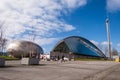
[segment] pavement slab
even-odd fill
[[[111,61],[72,61],[62,62],[62,63],[58,61],[40,61],[40,65],[21,65],[19,60],[15,61],[6,61],[5,67],[1,67],[0,70],[0,80],[120,80],[120,78],[118,74],[120,73],[120,63],[118,63]]]

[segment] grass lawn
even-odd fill
[[[99,58],[75,58],[75,61],[107,61],[105,59]]]
[[[0,58],[5,58],[7,60],[18,60],[18,58],[11,57],[7,56],[0,56]]]

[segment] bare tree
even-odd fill
[[[118,53],[117,49],[113,48],[112,51],[112,56],[117,55],[118,55]]]
[[[108,52],[108,48],[109,47],[105,46],[104,51],[106,56],[108,57],[109,56]]]
[[[7,39],[3,37],[5,36],[3,30],[3,28],[4,22],[1,22],[0,25],[0,55],[2,55],[6,47]]]
[[[99,44],[98,47],[102,52],[103,50],[103,52],[107,58],[109,56],[108,51],[108,50],[107,46],[103,46],[102,44]]]
[[[31,42],[35,42],[36,37],[37,35],[36,34],[36,30],[35,32],[33,25],[31,28],[32,30],[28,32],[29,38],[29,39]],[[30,51],[27,53],[30,53],[29,57],[32,57],[33,53],[34,55],[34,51],[33,46],[35,45],[31,44],[30,47]],[[37,52],[37,51],[36,50],[36,52]]]
[[[99,44],[98,43],[98,48],[101,50],[103,50],[103,45]]]

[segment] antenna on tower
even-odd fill
[[[106,16],[109,20],[109,13],[110,12],[106,11]]]

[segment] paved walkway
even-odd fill
[[[62,63],[57,61],[54,62],[50,61],[46,62],[40,62],[40,65],[29,66],[21,65],[20,66],[20,61],[6,61],[6,67],[2,68],[0,68],[0,80],[120,80],[120,75],[119,77],[120,71],[120,63],[117,63],[109,61],[74,61]]]

